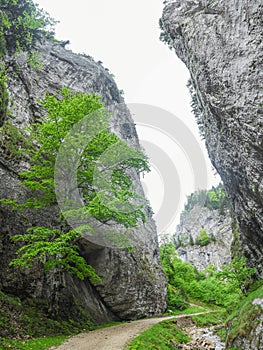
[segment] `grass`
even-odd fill
[[[33,302],[28,303],[26,304],[16,297],[8,295],[0,291],[0,350],[42,350],[59,345],[65,341],[68,336],[75,334],[87,329],[90,330],[114,326],[123,322],[113,322],[95,327],[89,320],[89,315],[83,313],[78,321],[70,320],[66,321],[62,320],[56,320],[49,318],[46,314],[41,311],[41,307],[36,307]],[[43,300],[43,310],[46,306]],[[42,305],[40,300],[38,300],[39,305]]]
[[[177,323],[177,319],[173,319],[161,322],[150,329],[144,332],[127,345],[127,350],[164,350],[177,349],[181,348],[180,344],[189,342],[191,339],[189,336],[176,327]],[[210,306],[206,305],[203,303],[199,306],[191,306],[184,310],[175,310],[171,315],[182,315],[184,314],[189,315],[201,312],[203,312],[203,314],[196,316],[191,316],[192,320],[198,327],[202,327],[221,324],[224,323],[225,316],[225,310],[218,307],[212,306],[212,313],[206,313],[207,311],[211,311]]]
[[[0,349],[37,349],[35,350],[45,349],[53,344],[49,345],[49,342],[64,340],[66,336],[78,333],[85,329],[93,329],[93,325],[88,314],[80,308],[77,315],[72,315],[76,318],[67,321],[59,319],[56,320],[49,317],[45,311],[47,307],[45,300],[30,300],[23,302],[18,298],[13,296],[8,295],[0,291]],[[32,345],[35,341],[36,345]]]
[[[5,338],[0,339],[0,350],[8,350],[6,349],[15,350],[43,350],[47,349],[52,346],[57,346],[61,344],[65,341],[67,337],[65,336],[59,336],[55,337],[48,337],[38,338],[26,340],[17,340],[3,339]]]
[[[192,339],[189,336],[175,327],[175,320],[165,321],[161,322],[144,332],[140,335],[134,339],[133,339],[131,343],[127,345],[127,350],[177,350],[177,345],[188,342]]]
[[[224,324],[225,320],[225,310],[221,310],[209,313],[206,313],[202,315],[193,316],[191,317],[197,327],[201,327],[202,328],[208,326],[216,325],[220,324]]]
[[[247,338],[250,336],[252,329],[256,327],[258,323],[258,318],[262,313],[262,309],[260,305],[253,305],[252,303],[254,299],[259,298],[263,298],[263,285],[258,288],[250,293],[240,301],[238,305],[234,309],[227,318],[226,323],[228,331],[227,334],[227,345],[231,345],[234,340],[238,337],[242,337]]]
[[[91,330],[95,330],[105,328],[112,327],[120,324],[124,324],[126,322],[120,321],[121,322],[114,321],[106,324],[104,324],[98,325],[93,327]]]
[[[175,315],[188,314],[192,314],[201,312],[205,312],[209,310],[208,309],[202,306],[190,306],[183,310],[171,310],[173,311],[169,313],[169,312],[164,313],[163,316]]]

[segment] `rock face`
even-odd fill
[[[235,0],[168,0],[164,9],[162,21],[166,39],[190,71],[197,113],[202,127],[210,158],[221,177],[232,202],[239,226],[244,251],[252,266],[257,267],[259,275],[263,277],[263,214],[262,209],[263,197],[263,168],[262,164],[263,156],[263,142],[262,95],[259,87],[262,75],[262,0],[249,1]]]
[[[146,224],[142,225],[132,233],[138,237],[137,244],[133,253],[119,249],[107,248],[92,244],[83,239],[81,243],[81,253],[94,268],[103,281],[100,285],[94,286],[88,280],[82,281],[65,273],[58,271],[45,273],[37,266],[21,272],[8,267],[10,260],[14,257],[17,246],[9,240],[12,235],[25,232],[28,227],[45,223],[56,225],[54,213],[59,212],[57,207],[30,213],[25,215],[2,206],[0,210],[0,254],[1,258],[0,277],[0,289],[7,293],[18,296],[22,299],[33,299],[52,306],[51,312],[65,319],[77,319],[82,311],[89,314],[92,320],[98,323],[114,319],[133,319],[161,313],[166,309],[166,281],[160,263],[156,229],[155,224],[149,215]],[[37,69],[28,66],[26,54],[22,53],[15,57],[6,57],[7,83],[9,98],[9,118],[5,120],[1,133],[0,173],[1,177],[0,196],[4,198],[12,197],[21,198],[24,194],[22,189],[19,185],[18,173],[26,165],[20,158],[16,157],[12,147],[12,135],[16,134],[16,128],[21,128],[43,117],[43,112],[39,105],[38,100],[44,97],[46,92],[56,93],[65,86],[75,91],[89,93],[98,93],[107,106],[121,104],[111,119],[111,128],[131,145],[139,146],[138,140],[134,124],[114,81],[109,73],[98,63],[88,56],[74,54],[61,46],[52,42],[45,41],[37,46],[40,54],[41,67]],[[136,186],[140,188],[140,183],[137,177]]]
[[[245,317],[245,321],[250,320],[249,324],[244,328],[244,323],[240,323],[239,319],[235,318],[229,321],[227,325],[227,349],[232,349],[232,348],[248,350],[261,350],[263,346],[263,298],[256,298],[250,302],[249,309]],[[233,337],[230,332],[232,328],[237,330]],[[248,318],[252,313],[252,319]]]
[[[199,270],[205,270],[209,264],[213,264],[219,269],[222,265],[231,261],[231,246],[233,235],[231,224],[232,224],[232,219],[229,210],[223,215],[216,209],[212,210],[200,205],[195,205],[189,212],[185,212],[181,215],[180,222],[174,235],[174,241],[176,242],[178,255],[180,259],[193,265]],[[199,236],[202,231],[206,233],[209,238],[208,244],[202,246],[198,242]]]
[[[194,110],[205,139],[210,158],[221,177],[232,203],[235,214],[239,224],[239,230],[245,255],[249,259],[249,263],[257,269],[259,277],[263,277],[263,214],[262,210],[263,198],[263,167],[262,163],[263,145],[262,92],[259,85],[262,78],[262,58],[263,54],[262,45],[262,0],[256,0],[250,1],[234,0],[167,0],[162,19],[164,33],[163,38],[174,48],[177,54],[190,70],[193,93]],[[234,347],[241,349],[262,349],[262,309],[260,314],[254,315],[250,334],[243,332],[233,344],[229,344],[229,348]]]

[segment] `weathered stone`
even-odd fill
[[[209,264],[213,264],[219,269],[222,265],[231,261],[231,245],[233,237],[232,226],[232,218],[229,210],[225,211],[224,215],[221,214],[219,210],[214,209],[212,210],[200,205],[195,205],[189,212],[185,212],[181,215],[180,222],[174,235],[175,242],[182,241],[182,246],[177,248],[178,255],[183,261],[191,263],[199,270],[205,270]],[[208,245],[202,246],[196,243],[201,230],[205,230],[211,241]]]
[[[248,350],[261,350],[263,347],[263,298],[258,298],[253,301],[251,305],[251,309],[255,305],[259,305],[257,311],[253,320],[250,320],[250,324],[246,327],[243,324],[243,330],[236,335],[236,337],[227,338],[227,348],[234,348]],[[231,323],[235,323],[238,321],[235,319],[228,324],[227,330],[229,331],[234,325]],[[261,312],[258,310],[261,309]]]
[[[163,27],[169,39],[169,44],[174,47],[177,54],[186,65],[190,71],[198,120],[205,138],[208,151],[211,160],[221,177],[232,203],[235,214],[239,224],[239,230],[244,251],[250,265],[257,268],[258,276],[263,277],[263,213],[262,209],[263,197],[263,143],[262,90],[260,90],[260,81],[262,81],[262,59],[263,55],[262,24],[262,9],[263,5],[261,0],[255,0],[247,2],[240,0],[167,0],[163,15]],[[260,316],[256,314],[250,333],[246,332],[238,337],[230,346],[245,350],[262,348],[262,312]]]
[[[24,271],[14,270],[8,266],[10,260],[14,258],[17,245],[9,241],[12,235],[25,232],[26,228],[36,225],[50,225],[55,228],[59,224],[56,219],[57,207],[26,214],[19,212],[14,212],[3,205],[0,210],[0,253],[1,257],[0,278],[0,289],[10,294],[17,295],[23,299],[33,298],[46,299],[52,308],[50,312],[63,318],[68,319],[77,318],[79,308],[88,312],[93,320],[98,323],[106,322],[113,319],[133,319],[161,313],[166,309],[166,281],[160,263],[156,229],[155,224],[149,215],[146,224],[140,224],[138,229],[133,229],[133,235],[137,237],[134,253],[123,250],[106,248],[90,243],[84,239],[80,243],[81,253],[94,268],[101,277],[103,282],[97,286],[92,285],[88,280],[82,281],[58,270],[44,274],[38,265]],[[45,41],[37,46],[40,56],[41,66],[38,70],[28,66],[26,54],[21,53],[15,57],[6,57],[7,83],[9,98],[10,123],[19,128],[23,127],[44,117],[44,112],[37,101],[43,98],[46,92],[56,93],[65,86],[77,92],[96,93],[100,95],[107,106],[115,106],[115,112],[111,120],[111,126],[115,133],[127,141],[130,145],[139,147],[138,139],[133,121],[113,79],[100,63],[96,63],[89,56],[77,55],[57,44]],[[1,177],[0,194],[2,198],[12,197],[21,198],[26,195],[19,183],[18,172],[27,167],[26,159],[14,159],[12,155],[6,156],[4,148],[0,155],[0,171]],[[139,178],[134,175],[134,183],[142,194]],[[117,231],[119,226],[113,226]]]
[[[235,213],[238,221],[245,254],[249,259],[250,264],[257,267],[259,275],[263,276],[263,214],[262,210],[263,196],[263,168],[262,164],[263,144],[262,91],[260,91],[260,82],[262,78],[262,58],[263,54],[262,25],[262,1],[258,0],[247,2],[240,0],[217,0],[213,1],[205,0],[167,0],[163,15],[163,23],[164,29],[170,38],[169,43],[189,69],[193,86],[196,94],[196,101],[200,114],[200,118],[210,158],[221,177],[232,202]]]

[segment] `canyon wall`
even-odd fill
[[[94,285],[87,279],[82,281],[64,272],[58,271],[44,272],[38,265],[22,270],[12,268],[8,265],[14,257],[18,246],[10,239],[12,235],[25,232],[28,227],[48,225],[57,226],[56,217],[58,207],[23,213],[1,205],[0,210],[0,254],[1,258],[0,277],[0,290],[8,294],[17,296],[23,300],[29,300],[62,319],[78,319],[85,313],[96,323],[102,323],[111,320],[134,319],[163,313],[166,306],[166,280],[160,264],[156,227],[149,213],[146,224],[141,223],[138,228],[131,230],[136,238],[133,252],[116,248],[107,248],[83,239],[80,243],[81,253],[102,279],[102,283]],[[113,106],[114,113],[111,118],[111,128],[118,136],[127,141],[129,145],[139,147],[138,139],[133,121],[121,95],[109,71],[102,66],[101,62],[96,62],[90,56],[75,54],[56,42],[43,39],[41,43],[36,44],[40,65],[33,67],[28,64],[27,54],[23,52],[5,58],[9,103],[7,115],[1,117],[0,134],[1,138],[0,171],[1,178],[0,193],[1,198],[22,198],[26,195],[20,184],[18,173],[26,167],[26,163],[15,149],[16,137],[20,130],[36,120],[41,121],[45,113],[38,101],[48,93],[58,93],[64,86],[78,92],[99,94],[106,106]],[[142,192],[139,177],[133,179],[138,190]],[[115,225],[114,230],[122,229]]]
[[[194,107],[196,116],[206,143],[210,158],[221,177],[232,203],[234,211],[238,221],[244,252],[251,265],[257,268],[259,276],[263,277],[263,178],[263,144],[262,91],[259,86],[262,79],[262,58],[263,54],[262,45],[262,1],[258,0],[249,1],[237,0],[166,0],[161,24],[163,29],[162,39],[167,42],[186,65],[190,72]]]

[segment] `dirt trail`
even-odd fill
[[[126,343],[137,336],[144,331],[150,328],[156,324],[162,321],[174,318],[180,318],[184,317],[197,315],[207,313],[205,312],[201,312],[195,314],[189,315],[167,316],[168,317],[155,318],[140,320],[105,328],[83,333],[73,337],[60,346],[52,349],[61,350],[123,350]]]

